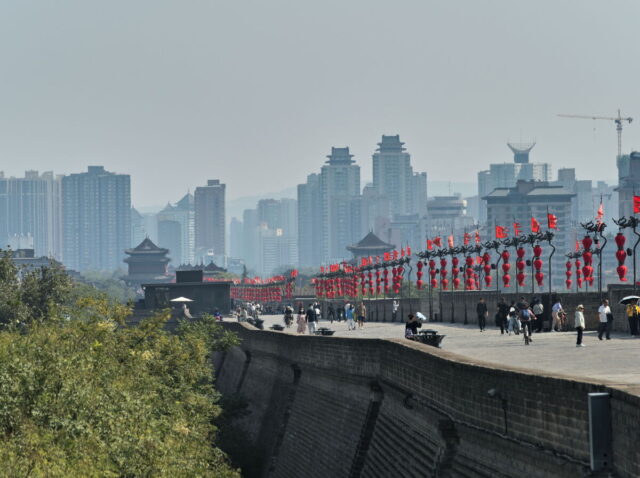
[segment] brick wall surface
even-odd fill
[[[224,360],[219,360],[218,388],[224,395],[239,392],[249,400],[251,415],[242,422],[264,455],[263,476],[285,477],[398,476],[486,477],[517,476],[540,477],[570,477],[587,475],[589,461],[588,438],[587,393],[610,390],[612,397],[612,423],[614,442],[614,472],[622,478],[640,476],[638,449],[640,412],[638,397],[631,391],[559,377],[535,375],[520,371],[479,364],[448,352],[407,341],[287,335],[275,332],[254,330],[242,323],[224,323],[225,327],[237,332],[242,340],[240,348],[228,352]],[[506,400],[508,431],[505,435],[502,401],[487,394],[490,388],[497,388]],[[299,379],[295,382],[292,368],[298,369]]]

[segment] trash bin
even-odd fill
[[[418,341],[425,344],[435,347],[439,347],[445,335],[438,334],[436,330],[430,329],[422,330],[418,335]]]

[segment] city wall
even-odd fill
[[[580,292],[539,293],[523,292],[501,292],[493,290],[483,291],[443,291],[437,290],[429,297],[427,291],[423,291],[423,296],[419,298],[397,298],[400,305],[396,320],[404,322],[408,313],[419,311],[433,321],[460,323],[477,324],[476,307],[480,298],[485,298],[489,311],[487,326],[491,327],[495,325],[494,317],[499,299],[503,296],[509,305],[512,301],[518,302],[523,295],[529,303],[534,296],[542,300],[545,310],[543,316],[546,328],[550,326],[552,300],[559,297],[567,314],[569,327],[573,327],[574,312],[579,303],[585,306],[584,313],[587,330],[597,330],[599,320],[597,312],[601,299],[601,295],[598,291]],[[618,304],[619,300],[626,295],[634,293],[631,287],[623,287],[616,285],[603,291],[602,297],[609,298],[612,311],[615,317],[612,328],[613,331],[628,333],[629,328],[625,313],[625,306]],[[392,304],[394,299],[364,299],[369,321],[392,321]],[[334,307],[345,302],[338,300],[328,301],[324,300],[321,304],[325,318],[328,303],[333,301]],[[362,298],[355,301],[360,302]]]
[[[226,396],[243,396],[249,403],[249,415],[238,420],[261,459],[261,477],[388,477],[392,476],[473,477],[578,477],[588,475],[589,449],[587,396],[589,392],[610,392],[613,441],[612,467],[617,477],[640,477],[640,460],[637,444],[640,440],[640,398],[633,391],[552,375],[536,375],[517,370],[477,363],[449,352],[404,340],[363,339],[290,335],[271,331],[259,331],[244,323],[224,323],[225,327],[237,333],[242,341],[240,346],[216,357],[217,387]],[[499,390],[506,403],[506,421],[501,400],[486,393],[493,388]]]

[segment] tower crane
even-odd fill
[[[562,114],[558,114],[559,117],[572,118],[588,119],[597,120],[607,120],[614,121],[616,125],[617,134],[618,140],[618,158],[622,153],[622,131],[623,127],[622,124],[625,120],[630,124],[634,118],[628,117],[622,117],[619,108],[618,110],[618,116],[616,117],[592,116],[582,115]]]

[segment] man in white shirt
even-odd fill
[[[606,333],[606,339],[610,341],[610,334],[612,318],[613,318],[609,305],[609,301],[607,299],[603,299],[601,304],[598,310],[599,319],[598,336],[599,340],[602,340],[602,336]]]
[[[559,299],[552,305],[552,319],[551,332],[558,331],[562,330],[560,315],[563,311],[563,309]],[[558,330],[555,329],[558,327]]]

